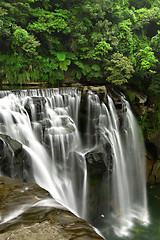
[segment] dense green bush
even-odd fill
[[[14,84],[22,84],[32,81],[42,81],[54,84],[58,82],[61,84],[68,80],[87,81],[91,83],[105,83],[105,81],[118,85],[125,84],[131,84],[146,91],[146,90],[159,94],[160,90],[159,78],[160,62],[160,1],[156,0],[152,1],[148,0],[127,0],[121,1],[117,0],[113,1],[109,0],[65,0],[61,1],[41,0],[1,0],[0,5],[0,78]]]

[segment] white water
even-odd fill
[[[112,99],[109,97],[108,99],[112,125],[109,131],[109,135],[110,141],[113,145],[113,152],[115,165],[114,165],[112,178],[113,180],[113,191],[114,207],[113,218],[115,218],[116,225],[112,224],[117,235],[122,236],[129,236],[129,229],[133,227],[133,218],[139,219],[142,224],[148,224],[149,222],[147,210],[146,188],[145,185],[145,150],[142,136],[139,130],[135,119],[133,115],[129,106],[128,102],[122,99],[124,103],[126,108],[126,112],[123,116],[123,133],[120,132],[118,117]]]
[[[113,161],[112,182],[111,190],[112,194],[111,200],[112,208],[110,215],[110,219],[115,233],[119,236],[128,236],[134,223],[134,219],[139,219],[143,224],[148,222],[146,193],[145,182],[145,151],[142,138],[139,132],[136,121],[131,111],[128,103],[123,98],[122,100],[127,111],[123,115],[123,121],[122,132],[119,123],[119,119],[112,99],[108,96],[108,109],[104,103],[101,104],[97,95],[91,92],[88,93],[88,120],[86,123],[86,146],[82,146],[82,140],[79,135],[78,124],[80,103],[81,101],[81,92],[76,89],[53,89],[49,90],[36,90],[24,91],[12,93],[6,92],[6,96],[0,99],[0,113],[3,120],[0,126],[0,132],[6,134],[22,143],[24,148],[31,157],[35,181],[43,188],[49,191],[53,197],[76,214],[88,220],[88,193],[87,168],[85,158],[85,153],[96,148],[99,143],[99,138],[102,138],[111,145]],[[35,107],[36,95],[40,99],[38,103],[40,111],[36,112],[36,105]],[[29,116],[24,106],[28,106],[31,111],[31,116]],[[93,120],[91,123],[91,116]]]

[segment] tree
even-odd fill
[[[151,42],[151,46],[155,53],[155,56],[159,57],[160,51],[160,30],[158,30],[156,35],[153,37],[152,36]]]
[[[119,49],[121,53],[126,54],[132,54],[134,50],[134,43],[132,27],[132,23],[130,19],[125,20],[121,21],[118,25],[118,37],[117,35],[119,42]]]
[[[34,36],[29,34],[25,29],[19,28],[15,30],[13,34],[12,47],[13,51],[18,54],[18,53],[26,55],[32,57],[30,56],[34,56],[38,54],[36,50],[36,48],[40,46],[40,42],[36,40]]]
[[[141,72],[146,75],[148,73],[154,73],[153,69],[152,69],[158,61],[155,56],[153,51],[151,47],[148,46],[143,49],[140,49],[138,53],[135,54],[137,61],[137,65],[136,69],[140,72]]]
[[[106,74],[107,76],[106,81],[110,82],[113,84],[117,85],[121,85],[128,82],[128,81],[132,76],[133,72],[134,74],[134,69],[132,64],[130,60],[122,54],[118,52],[116,53],[115,53],[111,56],[111,60],[109,61],[107,61],[107,63],[105,67]]]

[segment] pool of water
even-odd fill
[[[131,232],[130,236],[126,237],[121,237],[115,236],[115,235],[110,227],[106,228],[107,227],[104,228],[100,226],[99,227],[102,231],[104,236],[106,239],[119,240],[160,240],[160,186],[156,186],[148,188],[148,206],[150,223],[148,226],[144,226],[139,223],[140,222],[135,223],[135,224]]]

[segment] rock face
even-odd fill
[[[146,173],[147,177],[147,181],[148,185],[150,185],[159,184],[160,182],[160,132],[159,132],[155,134],[149,139],[151,140],[147,140],[146,144],[147,154],[147,171]]]
[[[102,176],[105,174],[109,175],[112,173],[113,165],[112,156],[111,147],[109,143],[107,144],[106,142],[105,146],[99,146],[96,150],[92,151],[86,153],[85,156],[88,172],[91,177]]]
[[[63,240],[75,239],[76,240],[98,240],[102,239],[87,222],[75,216],[58,203],[51,198],[48,192],[42,189],[35,184],[31,183],[22,183],[20,180],[6,177],[0,177],[0,212],[1,216],[0,225],[0,239],[3,240],[9,239],[10,240],[44,240],[48,240],[52,239]]]
[[[111,194],[110,195],[111,187],[111,179],[113,167],[113,163],[112,156],[111,147],[109,143],[104,145],[103,146],[102,141],[97,148],[91,151],[86,153],[85,156],[87,167],[89,186],[89,190],[88,188],[90,198],[88,199],[89,203],[88,205],[90,216],[88,216],[88,219],[94,219],[94,222],[90,221],[93,225],[97,225],[100,219],[104,213],[104,209],[106,209],[105,215],[109,214],[110,209],[109,208],[111,200],[110,198]],[[96,207],[96,212],[95,209],[95,205]],[[107,195],[104,193],[108,193]]]
[[[103,101],[105,104],[107,101],[107,91],[105,86],[96,86],[98,87],[94,86],[83,86],[82,93],[82,95],[88,94],[86,93],[90,90],[94,93],[96,93],[99,97],[100,101]]]
[[[36,96],[32,97],[32,98],[27,100],[24,107],[25,107],[26,111],[27,111],[29,116],[31,120],[31,121],[35,121],[35,120],[40,121],[42,118],[43,111],[43,107],[46,101],[44,97],[34,97]],[[35,112],[34,113],[34,114],[31,113]],[[34,119],[33,118],[34,116]]]
[[[31,168],[31,164],[29,156],[28,157],[22,146],[22,144],[15,140],[4,134],[0,134],[0,170],[1,174],[10,177],[15,177],[21,179],[26,182],[30,179],[31,180],[33,180],[32,172]]]

